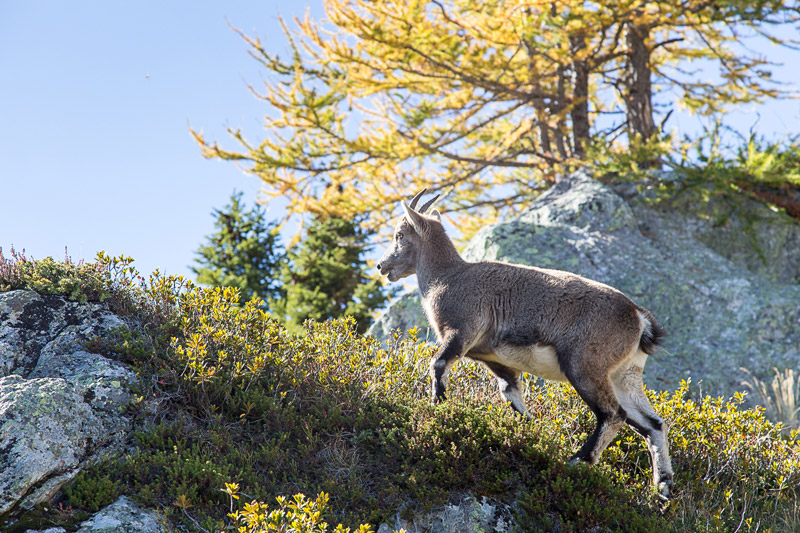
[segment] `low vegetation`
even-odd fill
[[[747,139],[730,132],[719,122],[707,129],[700,138],[685,137],[676,151],[673,145],[677,142],[667,135],[648,143],[633,142],[622,151],[598,140],[589,147],[588,158],[597,176],[604,182],[634,182],[642,189],[649,188],[648,196],[651,201],[669,201],[687,193],[705,202],[712,196],[726,196],[735,204],[740,204],[749,197],[769,205],[774,211],[781,211],[800,221],[800,137],[796,136],[778,141],[770,140],[752,133]],[[643,173],[639,162],[644,159],[659,160],[670,172]]]
[[[450,400],[437,406],[429,403],[427,367],[432,350],[417,339],[415,330],[395,337],[387,348],[355,332],[352,319],[306,324],[304,335],[292,335],[254,299],[242,305],[235,289],[202,289],[181,278],[156,274],[144,281],[126,258],[101,255],[92,264],[29,260],[17,254],[0,260],[0,290],[31,289],[76,300],[102,302],[128,319],[129,327],[91,342],[90,349],[132,364],[141,379],[135,402],[128,408],[138,422],[130,451],[84,471],[63,492],[58,511],[51,511],[50,520],[75,529],[64,509],[91,512],[126,494],[145,505],[157,508],[178,528],[211,531],[291,531],[326,531],[329,524],[342,524],[340,531],[370,531],[400,511],[408,515],[435,507],[466,492],[511,504],[516,520],[524,530],[725,531],[790,531],[800,529],[800,444],[797,433],[767,420],[762,409],[743,409],[744,394],[728,398],[692,397],[686,382],[673,392],[648,392],[651,402],[670,425],[671,451],[676,474],[676,498],[662,508],[651,488],[649,457],[641,438],[624,428],[596,467],[568,467],[565,462],[593,428],[592,416],[569,386],[526,378],[523,391],[533,419],[525,422],[499,401],[494,384],[479,366],[461,362],[452,372]]]

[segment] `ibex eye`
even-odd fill
[[[399,240],[401,240],[403,238],[403,234],[401,233],[397,233],[396,235],[396,239]]]

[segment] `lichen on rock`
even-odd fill
[[[131,398],[130,388],[136,375],[121,363],[86,351],[86,341],[122,325],[122,321],[99,305],[68,302],[59,297],[18,290],[0,294],[0,516],[18,507],[28,509],[53,497],[63,485],[74,477],[83,465],[100,455],[110,453],[122,446],[131,427],[131,420],[121,412]]]
[[[401,517],[399,512],[394,520],[380,525],[376,533],[388,533],[401,530],[425,533],[475,533],[493,531],[499,533],[516,530],[512,515],[511,508],[507,505],[492,501],[485,497],[479,499],[473,496],[467,495],[454,502],[428,512],[412,513],[411,517]]]
[[[156,512],[144,509],[125,497],[121,497],[115,502],[101,510],[88,520],[82,523],[78,533],[163,533],[162,518]]]

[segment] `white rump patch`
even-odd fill
[[[642,313],[642,312],[637,309],[637,314],[639,318],[640,322],[640,334],[640,339],[644,332],[652,330],[652,323],[649,318]]]

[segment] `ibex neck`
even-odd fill
[[[422,297],[424,298],[432,286],[444,281],[458,271],[465,263],[450,240],[446,239],[441,241],[428,243],[428,245],[419,258],[417,264],[417,278]]]

